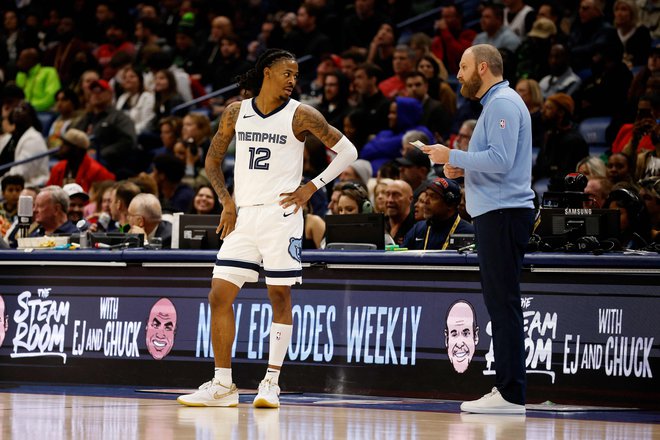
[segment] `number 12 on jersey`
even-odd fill
[[[268,160],[271,156],[271,152],[270,149],[263,147],[249,147],[249,169],[262,170],[268,170],[269,168]]]

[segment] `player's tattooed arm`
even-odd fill
[[[293,131],[299,139],[303,139],[307,134],[311,134],[318,138],[327,148],[332,148],[342,137],[342,133],[337,129],[329,124],[321,113],[313,107],[303,104],[301,104],[296,111],[293,120]]]
[[[228,106],[223,113],[220,120],[218,129],[211,142],[208,153],[205,160],[205,169],[208,177],[221,202],[231,198],[226,186],[224,175],[222,171],[222,163],[224,159],[231,141],[234,135],[234,128],[240,108],[240,102],[236,102]]]
[[[240,102],[236,102],[229,105],[224,111],[221,117],[218,129],[211,142],[205,161],[205,169],[212,186],[217,194],[219,199],[223,206],[220,222],[217,230],[223,240],[234,228],[236,220],[236,208],[233,200],[226,186],[225,178],[222,169],[222,163],[224,159],[231,141],[234,136],[236,122],[240,108]]]

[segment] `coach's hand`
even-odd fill
[[[455,167],[447,163],[447,164],[444,165],[443,171],[446,177],[451,179],[455,179],[464,176],[464,169],[457,167]]]
[[[297,205],[296,206],[293,212],[297,213],[299,209],[304,207],[312,196],[317,190],[316,186],[310,181],[305,184],[299,187],[294,192],[290,193],[284,193],[280,194],[280,197],[284,197],[280,201],[280,206],[285,209],[293,205]]]
[[[216,230],[216,233],[219,234],[222,240],[234,230],[236,222],[237,217],[236,208],[235,204],[232,199],[228,198],[227,202],[223,202],[223,209],[221,215],[219,224]]]
[[[446,164],[449,160],[449,153],[451,150],[447,147],[441,144],[436,144],[434,145],[426,145],[421,148],[423,152],[427,154],[432,162],[439,164]]]

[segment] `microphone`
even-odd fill
[[[116,249],[124,247],[129,247],[131,243],[125,242],[113,245],[109,245],[105,243],[98,242],[94,244],[94,247],[98,249]]]
[[[106,212],[102,212],[98,217],[98,221],[96,222],[102,226],[105,231],[107,231],[109,226],[112,219],[110,215]]]
[[[76,226],[79,231],[79,243],[81,248],[88,248],[89,246],[88,234],[87,230],[90,225],[85,219],[80,219],[76,224]]]
[[[33,208],[33,200],[31,196],[26,196],[24,195],[19,197],[18,204],[17,212],[18,218],[18,233],[19,233],[18,237],[27,237],[28,232],[31,222],[32,224]]]
[[[77,229],[81,232],[82,232],[86,231],[89,227],[89,223],[84,219],[80,219],[76,224]]]

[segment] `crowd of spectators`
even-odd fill
[[[286,48],[302,58],[295,98],[318,109],[332,125],[343,131],[359,150],[359,161],[311,199],[306,211],[305,248],[322,247],[325,215],[362,212],[383,212],[388,234],[395,244],[416,249],[442,248],[450,231],[471,231],[460,182],[444,178],[443,170],[408,142],[416,140],[466,149],[482,106],[461,97],[455,76],[462,52],[473,44],[490,43],[504,55],[505,78],[523,98],[533,120],[533,186],[541,201],[544,190],[563,191],[563,176],[577,170],[588,178],[589,207],[618,207],[629,246],[657,241],[659,226],[660,127],[660,13],[653,0],[507,0],[491,3],[434,1],[316,0],[277,2],[239,2],[200,0],[84,0],[57,5],[45,0],[17,2],[0,1],[0,71],[1,93],[0,176],[3,185],[0,224],[4,238],[14,245],[18,194],[34,196],[34,234],[77,231],[76,219],[86,219],[92,230],[144,233],[148,238],[161,237],[166,248],[172,236],[167,220],[174,212],[218,214],[222,208],[207,181],[203,163],[219,117],[230,102],[250,97],[247,91],[236,88],[236,77],[251,68],[259,54],[270,47]],[[312,179],[326,166],[331,152],[311,137],[306,140],[304,178]],[[607,118],[605,153],[592,151],[579,126],[592,118]],[[232,150],[222,169],[232,189]],[[441,7],[431,22],[423,16],[429,7]],[[213,91],[221,91],[210,98],[193,101]],[[622,219],[626,210],[636,221]],[[420,16],[407,26],[399,23]],[[41,153],[40,159],[20,162]]]

